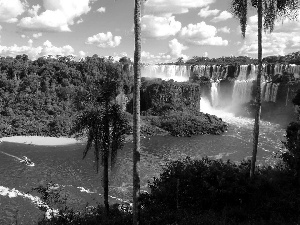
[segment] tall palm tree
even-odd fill
[[[247,16],[248,6],[253,7],[257,9],[258,23],[258,64],[257,83],[256,98],[255,105],[256,103],[255,119],[253,133],[253,147],[250,173],[250,177],[253,178],[255,170],[256,157],[257,153],[259,132],[259,125],[261,110],[261,85],[262,63],[262,27],[265,31],[270,30],[268,31],[272,32],[274,28],[275,22],[277,19],[282,18],[296,19],[299,6],[298,0],[235,0],[231,0],[231,10],[232,14],[238,18],[240,22],[241,30],[243,38],[245,37],[247,24]]]
[[[99,162],[103,167],[103,177],[104,199],[104,203],[107,215],[108,215],[109,211],[108,194],[108,178],[109,158],[111,162],[111,166],[113,166],[115,162],[117,152],[122,148],[124,141],[124,135],[128,126],[127,121],[119,105],[110,103],[111,104],[104,105],[91,109],[87,110],[80,115],[76,120],[74,125],[71,131],[71,134],[82,134],[87,133],[87,144],[85,149],[83,153],[83,160],[87,154],[92,148],[94,145],[94,153],[96,168],[97,174],[99,170]]]
[[[109,158],[111,162],[111,167],[113,166],[116,158],[117,151],[123,147],[125,133],[128,127],[127,120],[119,105],[117,105],[115,99],[119,92],[121,84],[121,70],[119,65],[103,58],[99,58],[98,56],[94,56],[91,58],[86,58],[85,63],[88,73],[93,75],[90,82],[86,85],[86,94],[78,97],[80,102],[84,102],[86,110],[77,117],[70,133],[75,134],[83,135],[87,134],[87,144],[83,154],[83,160],[89,151],[94,147],[94,152],[97,174],[99,170],[99,162],[103,167],[103,177],[104,203],[107,215],[109,214],[108,191],[108,180]]]
[[[139,211],[140,206],[139,202],[140,190],[139,165],[140,157],[140,96],[141,74],[141,0],[135,0],[134,19],[135,46],[134,57],[134,94],[133,123],[133,141],[134,145],[133,154],[133,224],[135,225],[139,224]]]

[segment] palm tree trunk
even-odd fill
[[[108,191],[109,187],[108,189],[108,166],[109,168],[108,161],[108,156],[106,156],[104,157],[103,168],[103,180],[104,196],[104,202],[106,214],[108,217],[109,213],[109,209],[108,194],[109,194]]]
[[[139,165],[140,157],[140,94],[141,72],[141,67],[140,63],[141,59],[141,0],[135,0],[134,18],[135,34],[135,40],[134,63],[134,98],[133,121],[133,141],[134,145],[133,154],[133,225],[139,225],[139,211],[140,206],[139,202],[140,190]]]
[[[261,83],[262,63],[262,0],[258,0],[258,7],[257,11],[258,15],[258,67],[257,82],[256,103],[255,121],[254,125],[253,136],[253,149],[251,162],[250,177],[251,178],[255,177],[254,176],[256,159],[258,144],[259,130],[259,126],[261,111]]]
[[[104,202],[106,214],[108,217],[109,213],[109,208],[108,195],[109,190],[108,169],[109,165],[108,164],[109,157],[110,143],[110,136],[109,117],[108,119],[109,113],[109,104],[107,101],[105,104],[105,109],[106,113],[104,121],[104,138],[103,143],[104,141],[103,156],[103,178],[104,198]]]

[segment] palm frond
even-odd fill
[[[276,14],[278,18],[287,18],[291,20],[296,20],[298,17],[298,13],[300,5],[298,0],[276,0]]]
[[[93,129],[90,129],[88,133],[88,138],[86,147],[83,153],[83,159],[85,158],[88,152],[91,148],[94,141],[94,133]]]
[[[264,23],[263,25],[265,33],[268,29],[271,32],[273,32],[276,18],[277,17],[277,13],[275,3],[276,5],[276,0],[265,0],[264,3],[264,7],[263,11],[264,17]]]
[[[247,10],[248,12],[247,0],[232,0],[231,5],[231,12],[233,15],[234,16],[238,18],[240,22],[242,37],[245,38],[247,23]]]

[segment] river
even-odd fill
[[[0,146],[0,150],[16,157],[27,156],[35,163],[35,167],[28,167],[9,155],[0,154],[0,186],[20,192],[9,197],[0,192],[0,224],[11,224],[17,217],[20,224],[27,224],[31,221],[36,221],[38,216],[41,216],[29,196],[37,196],[36,192],[31,192],[31,188],[46,184],[51,181],[60,185],[67,192],[69,203],[75,207],[83,207],[87,201],[92,205],[102,201],[101,171],[96,175],[93,158],[93,152],[89,153],[86,159],[82,161],[82,153],[85,147],[84,143],[65,146],[39,146],[2,142]],[[158,136],[142,138],[141,143],[141,156],[140,173],[142,190],[147,191],[147,182],[158,176],[165,164],[169,161],[184,158],[188,156],[192,158],[200,158],[206,156],[216,159],[230,160],[238,162],[251,156],[252,146],[253,119],[236,117],[231,113],[211,108],[209,103],[204,98],[201,102],[201,111],[217,115],[230,124],[228,131],[221,135],[208,135],[189,137]],[[109,193],[111,202],[117,202],[121,200],[127,201],[131,200],[132,184],[132,143],[126,143],[123,149],[119,152],[116,163],[110,173],[110,188]],[[281,149],[284,138],[285,129],[275,124],[261,120],[257,164],[273,164],[274,160],[273,155]]]

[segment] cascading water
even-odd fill
[[[252,94],[253,80],[236,80],[234,84],[232,99],[232,104],[237,105],[238,105],[249,102],[252,99],[251,92]]]
[[[160,78],[164,80],[169,80],[173,79],[174,81],[183,82],[188,81],[189,79],[190,74],[190,70],[188,66],[182,65],[147,65],[142,67],[141,71],[142,77],[156,78]]]
[[[211,87],[211,91],[212,105],[213,107],[217,107],[219,102],[219,95],[218,97],[219,89],[219,84],[221,83],[217,82],[212,82],[211,85],[212,85]]]

